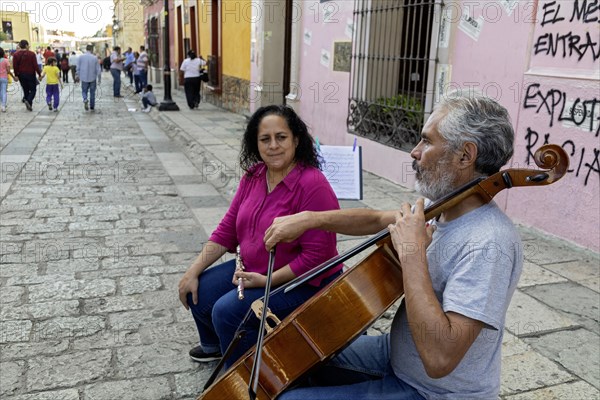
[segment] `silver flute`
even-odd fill
[[[240,277],[238,278],[237,293],[239,301],[244,299],[244,287],[243,278]],[[243,262],[242,261],[240,251],[240,246],[238,245],[236,249],[236,270],[244,270]]]

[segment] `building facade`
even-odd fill
[[[598,199],[600,176],[599,140],[600,112],[600,28],[597,3],[583,0],[564,2],[545,0],[479,2],[398,0],[310,1],[282,0],[271,4],[271,18],[266,18],[266,2],[253,2],[253,10],[263,11],[263,18],[252,18],[251,88],[261,96],[252,97],[251,110],[267,102],[281,102],[283,97],[306,120],[322,144],[352,145],[355,139],[363,149],[363,168],[407,187],[415,185],[410,150],[420,139],[420,130],[438,100],[455,90],[468,91],[477,90],[498,100],[511,114],[516,135],[515,154],[507,167],[536,168],[531,154],[543,144],[550,142],[563,147],[571,157],[571,166],[561,182],[546,187],[513,189],[500,194],[495,200],[515,221],[550,233],[596,251],[600,250],[600,203]],[[282,7],[284,11],[273,12],[276,6]]]
[[[206,0],[197,2],[197,22],[199,37],[198,44],[200,53],[207,60],[209,75],[209,81],[205,86],[204,93],[208,101],[223,108],[240,113],[249,113],[250,107],[249,95],[250,89],[250,73],[251,53],[250,49],[251,9],[252,2],[248,0],[232,0],[228,1]]]
[[[114,4],[113,25],[112,32],[114,41],[112,46],[116,45],[120,46],[123,52],[130,46],[134,51],[139,51],[140,46],[146,46],[146,38],[144,34],[144,9],[139,0],[113,0]]]
[[[6,42],[18,42],[24,39],[31,43],[33,40],[33,27],[31,23],[29,13],[25,12],[10,11],[0,10],[0,18],[2,26],[2,31],[6,36]]]

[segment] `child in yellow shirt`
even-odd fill
[[[49,57],[46,64],[43,68],[43,72],[39,79],[42,80],[45,76],[47,77],[46,86],[46,100],[49,110],[56,112],[58,111],[59,101],[59,83],[62,89],[62,84],[60,81],[60,71],[57,65],[56,57]],[[53,100],[53,103],[50,102]]]

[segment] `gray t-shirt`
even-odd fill
[[[493,201],[447,223],[436,223],[437,229],[427,250],[428,265],[434,291],[445,313],[451,311],[485,323],[484,327],[464,357],[452,373],[440,379],[430,378],[426,373],[410,332],[404,304],[394,318],[390,335],[392,368],[398,377],[415,388],[427,399],[497,399],[500,387],[501,346],[506,312],[515,289],[522,269],[523,260],[521,238],[510,220]],[[429,334],[438,334],[432,327]]]
[[[150,105],[155,106],[157,103],[156,97],[152,91],[147,91],[145,92],[144,92],[142,97],[147,99]]]

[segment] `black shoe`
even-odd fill
[[[201,346],[197,346],[189,351],[189,355],[192,360],[199,362],[208,362],[218,360],[222,357],[220,352],[210,353],[206,353],[203,351]]]
[[[114,98],[123,98],[123,96],[119,95],[115,95]]]
[[[48,107],[48,108],[51,112],[53,110],[52,105],[51,103],[47,103]]]
[[[25,100],[25,105],[27,109],[27,110],[32,111],[32,107],[31,103],[27,100]]]

